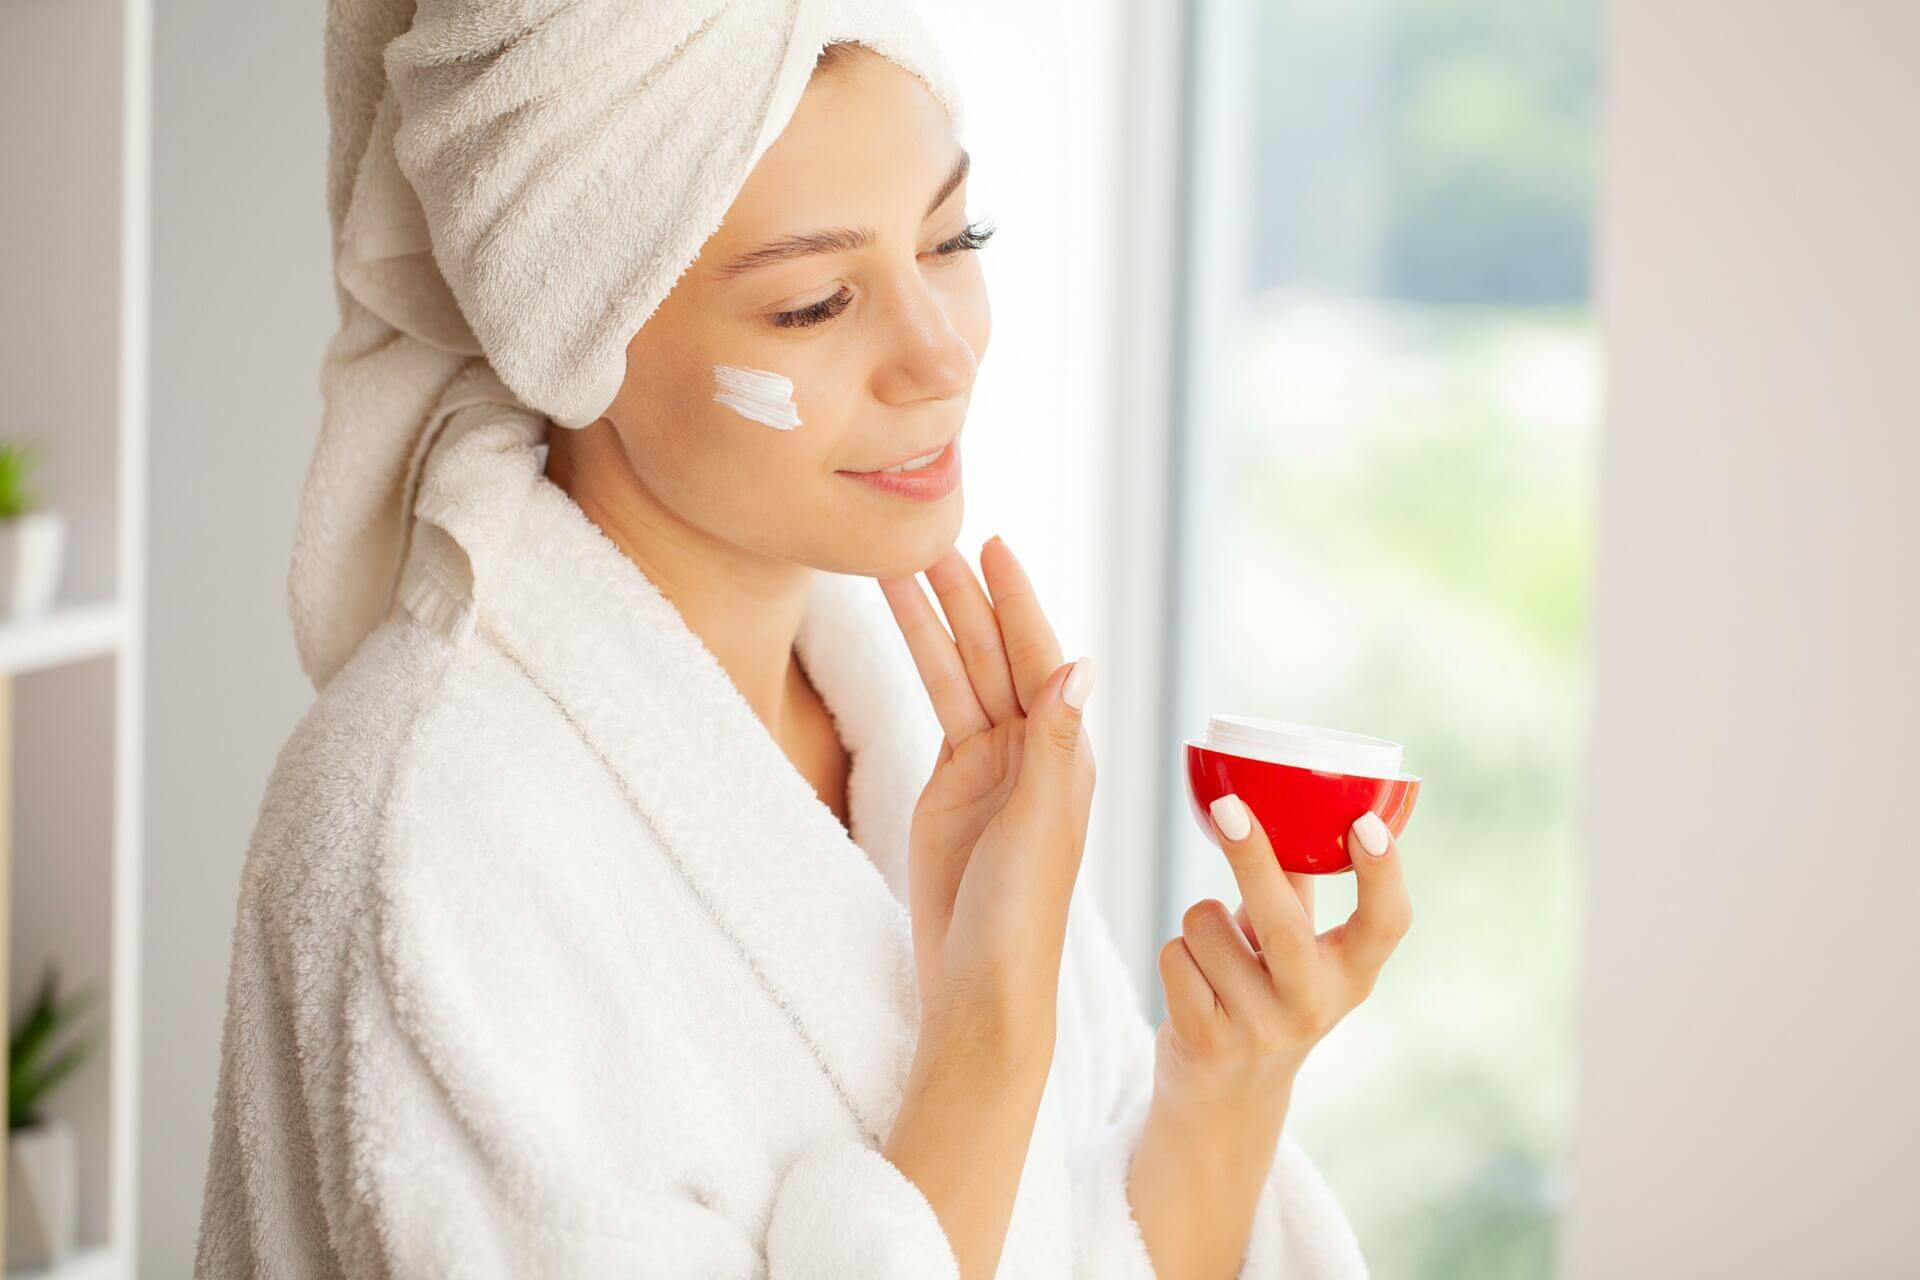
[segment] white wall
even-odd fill
[[[138,1274],[158,1280],[189,1276],[208,1146],[235,900],[244,853],[273,756],[312,695],[298,668],[285,606],[285,577],[298,487],[319,419],[318,359],[335,322],[324,179],[326,138],[321,61],[322,6],[167,0],[154,13],[149,652]]]
[[[1920,463],[1920,81],[1920,7],[1907,0],[1856,0],[1817,6],[1774,0],[1614,0],[1611,16],[1600,275],[1610,381],[1597,568],[1595,725],[1590,778],[1590,920],[1580,1022],[1579,1095],[1563,1268],[1570,1277],[1914,1275],[1911,1204],[1920,1179],[1919,988],[1920,839],[1914,806],[1920,714],[1920,526],[1913,504]]]

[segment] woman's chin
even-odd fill
[[[908,577],[925,570],[957,543],[964,512],[961,490],[956,489],[943,498],[923,504],[896,502],[888,513],[860,522],[854,535],[840,539],[835,571],[880,579]]]

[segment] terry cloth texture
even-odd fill
[[[399,610],[380,624],[318,697],[279,754],[249,847],[237,909],[215,1120],[195,1273],[202,1280],[260,1277],[673,1278],[953,1280],[958,1268],[940,1223],[919,1189],[880,1154],[900,1104],[919,1028],[906,874],[909,820],[943,735],[883,596],[871,580],[817,571],[795,650],[850,752],[848,828],[822,802],[671,602],[544,473],[544,422],[481,400],[453,413],[424,461]],[[997,1275],[1005,1280],[1151,1280],[1153,1268],[1126,1199],[1127,1170],[1152,1095],[1155,1035],[1091,893],[1075,888],[1061,968],[1056,1045]],[[1262,1191],[1240,1275],[1246,1280],[1347,1280],[1367,1274],[1347,1218],[1292,1135],[1284,1135]]]
[[[406,546],[410,494],[424,441],[455,406],[451,393],[525,407],[567,429],[596,422],[626,379],[626,347],[718,227],[759,158],[787,125],[825,44],[856,40],[918,75],[962,131],[962,99],[936,44],[907,0],[331,0],[326,27],[326,88],[331,125],[328,183],[340,325],[323,356],[321,429],[301,496],[287,590],[300,663],[319,688],[390,609]]]

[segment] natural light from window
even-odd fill
[[[1578,791],[1587,713],[1586,621],[1590,509],[1601,364],[1589,296],[1589,250],[1597,116],[1599,19],[1594,0],[1252,0],[1237,19],[1246,38],[1201,44],[1248,62],[1218,71],[1246,86],[1229,180],[1192,198],[1240,200],[1245,253],[1212,325],[1222,340],[1188,372],[1208,383],[1205,421],[1220,483],[1203,518],[1219,554],[1199,670],[1208,687],[1189,705],[1347,729],[1400,740],[1424,791],[1404,839],[1417,921],[1371,999],[1315,1052],[1288,1122],[1349,1210],[1377,1278],[1535,1279],[1552,1273],[1571,1085],[1570,1021],[1576,948]],[[1179,932],[1179,912],[1203,896],[1240,901],[1226,864],[1184,815],[1176,824],[1162,937]],[[1353,905],[1351,876],[1321,881],[1319,927],[1341,920]]]

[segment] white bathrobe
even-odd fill
[[[931,1280],[959,1274],[939,1221],[917,1187],[879,1153],[897,1111],[919,1024],[905,881],[909,817],[942,735],[879,589],[868,579],[818,572],[795,649],[850,753],[850,835],[787,758],[673,605],[542,472],[545,436],[535,419],[484,406],[452,416],[423,463],[399,603],[330,682],[278,755],[249,849],[239,903],[196,1277],[740,1277]],[[1074,895],[1061,971],[1057,1040],[997,1276],[1146,1280],[1154,1271],[1127,1202],[1126,1173],[1152,1093],[1154,1035],[1084,879]],[[1284,1135],[1258,1204],[1241,1276],[1263,1280],[1366,1275],[1349,1222],[1293,1138]]]

